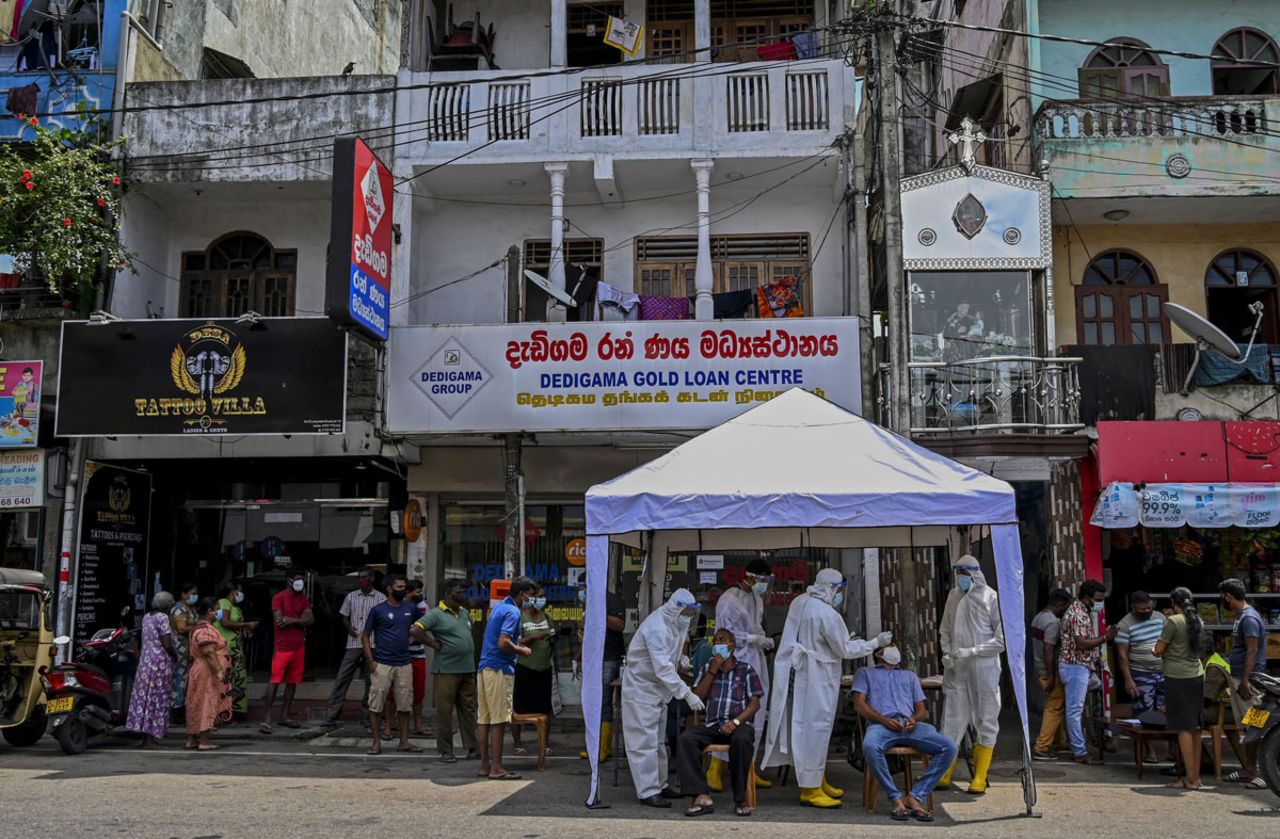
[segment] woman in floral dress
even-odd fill
[[[199,601],[197,584],[186,582],[180,592],[180,599],[173,608],[170,614],[177,657],[174,668],[173,708],[180,711],[185,708],[185,703],[188,661],[188,635],[197,618],[195,607]]]
[[[245,715],[248,710],[247,681],[247,667],[244,647],[248,638],[257,629],[258,621],[244,621],[241,608],[244,598],[242,582],[235,581],[222,589],[217,605],[223,612],[217,623],[217,627],[227,645],[231,662],[233,710],[236,714]]]
[[[173,684],[172,670],[176,653],[169,613],[175,604],[172,594],[163,591],[156,594],[152,601],[152,611],[143,619],[140,656],[130,701],[125,730],[143,734],[139,747],[149,749],[162,748],[159,741],[165,736],[171,711]]]
[[[203,598],[197,608],[198,621],[192,627],[189,638],[189,661],[186,706],[187,749],[206,751],[220,748],[208,740],[213,728],[230,724],[232,720],[231,675],[231,662],[226,643],[215,624],[224,613],[214,598]]]

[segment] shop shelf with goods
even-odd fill
[[[1250,593],[1247,598],[1263,617],[1268,634],[1267,643],[1267,660],[1280,660],[1280,592],[1268,592],[1266,593]],[[1234,627],[1233,622],[1228,620],[1220,603],[1221,594],[1215,593],[1192,593],[1206,630],[1217,633],[1230,633]],[[1169,592],[1151,593],[1157,603],[1168,600]]]

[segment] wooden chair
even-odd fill
[[[549,732],[549,717],[544,714],[517,714],[513,713],[511,719],[511,725],[531,725],[536,728],[538,739],[538,758],[536,768],[539,772],[544,771],[547,752],[547,747]]]
[[[885,751],[886,757],[902,757],[905,789],[908,795],[914,784],[914,777],[912,763],[914,759],[920,759],[922,763],[922,772],[927,770],[929,763],[929,757],[923,753],[911,747],[893,747]],[[864,773],[863,796],[864,809],[869,813],[875,813],[880,785],[869,767]],[[931,791],[925,805],[931,812],[934,808],[933,795]]]
[[[1228,700],[1220,700],[1216,720],[1209,728],[1212,745],[1212,752],[1215,780],[1222,781],[1222,745],[1224,738],[1229,743],[1235,755],[1243,766],[1244,760],[1238,734],[1244,729],[1237,722],[1227,723]]]
[[[753,755],[748,772],[746,805],[754,811],[757,806],[756,768],[755,760]],[[709,745],[703,749],[703,765],[704,773],[708,768],[708,762],[713,754],[723,754],[727,756],[729,752],[729,745]]]

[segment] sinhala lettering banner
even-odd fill
[[[58,436],[312,434],[344,432],[346,379],[346,335],[327,318],[262,318],[254,320],[158,320],[64,323],[55,430]]]
[[[860,361],[856,318],[806,318],[750,321],[676,321],[402,327],[393,330],[388,391],[388,422],[395,433],[452,432],[698,430],[712,427],[793,387],[802,387],[857,413],[861,409]]]

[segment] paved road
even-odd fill
[[[509,767],[524,772],[524,780],[501,782],[478,779],[475,762],[444,766],[431,757],[399,755],[365,756],[365,740],[342,736],[305,740],[279,735],[264,739],[245,729],[219,733],[222,751],[198,754],[177,748],[144,754],[122,739],[99,745],[80,757],[65,757],[48,738],[35,748],[19,751],[0,744],[0,837],[42,835],[60,838],[120,836],[189,839],[379,836],[478,837],[502,839],[698,837],[730,832],[736,837],[875,837],[948,828],[948,836],[1021,839],[1028,836],[1131,837],[1137,824],[1145,835],[1220,836],[1280,836],[1280,798],[1227,785],[1199,793],[1173,794],[1151,778],[1139,785],[1129,764],[1090,768],[1040,764],[1040,821],[1021,819],[1022,798],[1012,765],[996,765],[992,792],[980,799],[952,793],[938,797],[935,825],[899,824],[861,810],[861,777],[842,762],[832,761],[829,777],[848,788],[849,803],[837,812],[799,807],[794,787],[761,791],[760,810],[751,820],[733,817],[726,796],[719,797],[725,812],[696,820],[636,805],[624,770],[621,787],[613,788],[611,769],[606,772],[604,796],[611,809],[594,811],[583,809],[586,764],[575,757],[552,757],[545,773],[537,774],[528,758],[511,758]]]

